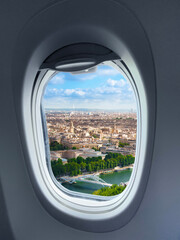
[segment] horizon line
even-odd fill
[[[90,108],[75,108],[77,109],[71,108],[47,108],[49,107],[43,109],[48,110],[64,110],[68,111],[66,110],[70,111],[70,110],[75,112],[76,111],[87,111],[91,110],[92,112],[92,110],[101,111],[99,110],[104,111],[123,111],[123,112],[125,111],[132,112],[130,111],[137,112],[136,109],[133,108],[129,109],[106,109]]]

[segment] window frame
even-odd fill
[[[67,189],[60,184],[58,182],[55,178],[51,168],[50,161],[49,138],[48,140],[46,121],[42,108],[42,99],[44,90],[48,82],[48,80],[58,73],[58,71],[52,70],[42,70],[38,75],[32,97],[32,113],[33,123],[34,137],[35,145],[37,146],[36,151],[38,153],[37,158],[38,164],[41,170],[42,177],[46,183],[46,186],[52,186],[48,188],[48,189],[57,201],[57,202],[61,202],[60,199],[65,201],[65,205],[72,209],[72,205],[75,207],[74,210],[79,211],[81,207],[85,209],[84,213],[87,212],[88,214],[109,212],[116,207],[126,200],[127,197],[133,186],[138,167],[139,152],[139,148],[141,139],[141,115],[140,100],[139,96],[135,82],[126,66],[122,62],[121,60],[116,60],[112,61],[108,61],[103,63],[114,68],[120,72],[129,82],[133,89],[136,101],[137,109],[137,121],[136,144],[136,150],[135,161],[132,173],[130,178],[129,183],[124,191],[120,194],[115,196],[109,197],[98,196],[89,194],[72,191]],[[99,208],[95,210],[94,207]],[[98,217],[94,216],[96,218]]]

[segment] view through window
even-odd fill
[[[113,196],[121,193],[126,187],[129,181],[133,168],[135,158],[136,146],[137,116],[137,111],[135,95],[132,87],[127,79],[117,69],[105,64],[101,64],[97,66],[95,71],[85,71],[82,73],[75,73],[59,72],[51,78],[46,86],[43,97],[43,104],[45,113],[49,140],[51,164],[53,173],[59,183],[66,188],[73,191],[104,196]]]

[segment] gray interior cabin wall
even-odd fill
[[[180,137],[179,139],[180,99],[180,70],[179,66],[180,60],[180,1],[141,0],[127,0],[123,2],[136,16],[145,30],[151,46],[156,72],[157,96],[157,108],[156,131],[154,146],[154,151],[149,179],[146,191],[142,202],[137,212],[130,222],[121,229],[107,233],[92,233],[80,231],[61,224],[46,212],[38,200],[34,192],[26,169],[25,160],[22,151],[15,114],[12,93],[12,85],[13,77],[11,73],[11,69],[14,50],[14,45],[21,30],[27,21],[30,21],[33,16],[38,12],[55,2],[43,0],[33,1],[27,1],[18,0],[14,1],[5,1],[1,2],[0,13],[1,17],[0,26],[1,35],[0,40],[0,58],[1,78],[0,107],[1,111],[0,124],[0,177],[2,188],[0,192],[0,199],[4,202],[3,211],[0,211],[1,224],[0,229],[0,239],[11,240],[10,232],[12,231],[15,240],[27,240],[72,239],[97,240],[121,239],[125,240],[136,239],[157,240],[161,239],[166,240],[173,240],[180,239],[180,201],[179,172],[180,166],[179,155]],[[6,224],[5,229],[3,224]]]

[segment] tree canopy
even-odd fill
[[[117,167],[115,166],[120,166],[122,167],[127,166],[133,163],[135,158],[131,155],[127,155],[125,156],[119,153],[115,153],[109,152],[106,156],[104,160],[103,161],[101,156],[95,157],[87,157],[85,160],[84,158],[79,156],[76,158],[72,158],[67,160],[67,163],[63,164],[62,160],[60,159],[52,161],[51,162],[52,171],[53,171],[55,177],[60,176],[66,175],[73,176],[77,176],[77,175],[82,173],[83,172],[95,172],[101,170],[111,169]]]
[[[130,144],[126,142],[119,142],[119,147],[121,147],[121,148],[126,146]]]
[[[68,150],[69,148],[61,144],[60,144],[56,141],[52,141],[50,144],[50,149],[51,151],[64,150]]]
[[[94,195],[107,196],[112,196],[117,195],[123,192],[126,187],[126,186],[114,184],[110,187],[104,187],[100,189],[93,192]]]

